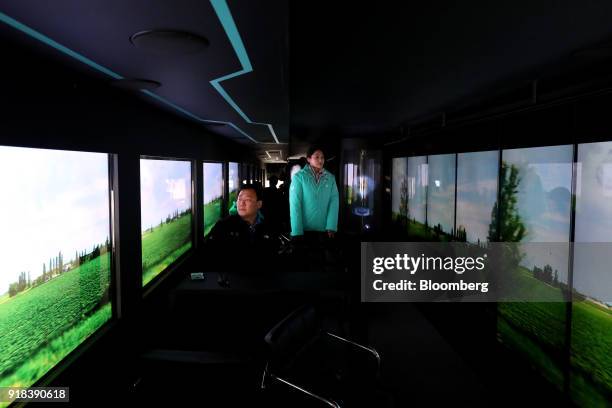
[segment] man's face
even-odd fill
[[[257,200],[257,196],[254,190],[250,189],[244,189],[246,190],[241,190],[238,196],[237,203],[238,214],[243,218],[250,218],[257,215],[257,211],[262,207],[262,202]]]
[[[323,152],[319,150],[316,150],[311,156],[307,158],[309,165],[317,170],[319,170],[323,169],[325,158]]]

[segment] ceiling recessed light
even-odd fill
[[[138,48],[154,53],[168,55],[176,55],[191,54],[199,52],[208,47],[209,43],[208,39],[202,36],[184,31],[168,30],[145,30],[133,34],[130,38],[130,42]]]
[[[161,85],[161,83],[157,81],[145,79],[129,78],[125,78],[123,79],[115,80],[111,82],[113,86],[123,89],[132,91],[147,90],[151,90],[159,88]]]

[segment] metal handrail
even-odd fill
[[[377,350],[373,348],[365,346],[350,340],[344,338],[332,333],[328,332],[325,333],[331,337],[364,350],[368,352],[374,356],[376,358],[377,364],[378,369],[380,370],[381,363],[381,359],[380,355]]]
[[[288,381],[288,380],[278,377],[272,374],[268,374],[271,378],[287,385],[320,401],[324,403],[333,408],[341,408],[341,406],[333,400],[327,399],[316,394]]]

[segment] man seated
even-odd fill
[[[254,259],[258,259],[261,266],[269,269],[276,264],[275,259],[278,255],[280,244],[278,234],[273,231],[265,221],[260,211],[262,204],[262,194],[259,186],[249,184],[241,186],[236,203],[237,212],[217,222],[210,232],[206,240],[207,260],[221,271],[237,269],[242,269]]]

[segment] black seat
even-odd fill
[[[262,380],[262,387],[268,395],[267,404],[273,406],[328,406],[332,407],[373,406],[381,407],[393,406],[390,396],[385,393],[380,385],[380,357],[377,351],[344,338],[326,329],[324,320],[313,305],[305,305],[295,310],[269,331],[265,338],[269,350],[269,354]]]

